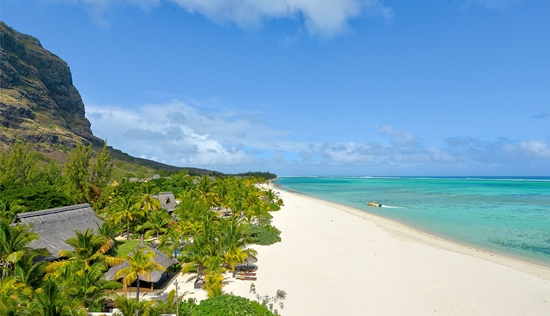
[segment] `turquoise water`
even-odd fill
[[[550,177],[536,178],[510,178],[506,179],[488,178],[345,178],[329,177],[284,177],[277,180],[278,184],[288,189],[308,194],[314,197],[360,209],[374,214],[393,219],[423,231],[475,247],[545,265],[550,267]],[[375,200],[385,206],[380,208],[367,206],[365,202]]]

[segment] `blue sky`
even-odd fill
[[[179,166],[201,167],[225,172],[268,171],[283,175],[550,175],[550,1],[528,0],[450,0],[446,1],[310,0],[112,0],[1,0],[0,19],[17,30],[38,37],[43,46],[66,61],[71,68],[74,84],[81,93],[94,134],[129,154]]]

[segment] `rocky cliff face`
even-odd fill
[[[42,151],[49,152],[53,148],[63,147],[67,149],[74,147],[76,143],[92,143],[96,146],[103,146],[103,141],[92,134],[90,122],[85,118],[85,108],[79,93],[72,83],[72,77],[68,65],[60,58],[43,48],[39,40],[31,36],[19,33],[0,21],[0,146],[4,147],[9,146],[18,139],[37,144]]]

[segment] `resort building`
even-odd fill
[[[39,239],[31,242],[29,246],[36,249],[44,248],[48,250],[51,255],[44,260],[55,260],[60,250],[73,250],[71,246],[66,243],[66,240],[77,235],[75,231],[85,232],[89,227],[97,234],[98,228],[104,223],[96,215],[88,203],[37,211],[21,213],[17,214],[14,219],[13,224],[18,225],[22,224],[31,226],[31,231],[39,235]]]

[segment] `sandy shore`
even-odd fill
[[[269,246],[254,246],[258,253],[258,280],[254,282],[259,294],[273,296],[278,289],[286,290],[287,296],[281,314],[285,316],[322,315],[542,315],[550,315],[550,268],[535,265],[485,252],[428,235],[393,221],[374,216],[358,210],[293,193],[281,191],[285,205],[281,211],[274,213],[273,224],[281,230],[282,242]],[[242,296],[253,298],[249,291],[250,281],[239,281],[229,277],[230,284],[224,290]],[[204,298],[203,290],[196,291],[191,288],[191,281],[186,283],[183,275],[179,281],[189,293],[187,297]]]

